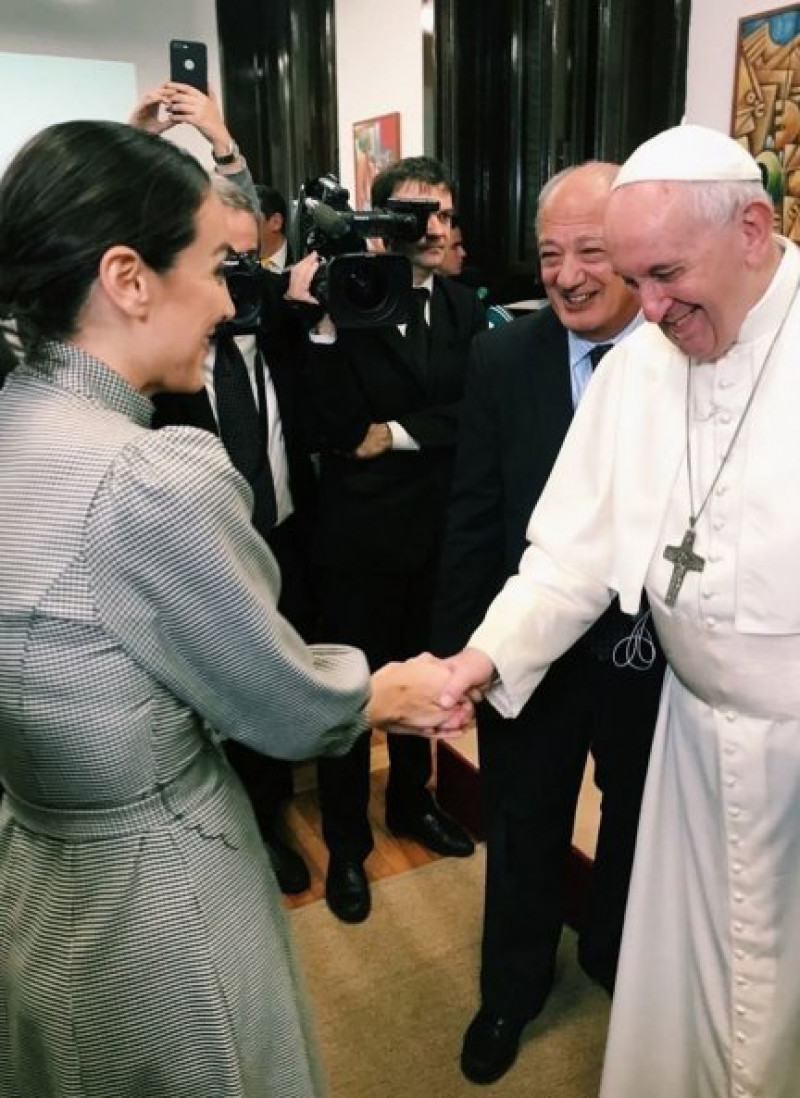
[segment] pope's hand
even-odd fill
[[[474,702],[480,701],[489,688],[496,673],[495,666],[489,657],[479,649],[467,648],[461,652],[444,660],[450,671],[450,677],[439,696],[439,701],[445,709],[456,708],[464,698],[469,698]]]

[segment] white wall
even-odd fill
[[[168,76],[168,42],[172,37],[206,41],[209,53],[209,74],[212,87],[220,89],[219,54],[214,0],[0,0],[0,50],[128,62],[135,66],[139,94]],[[341,181],[352,190],[354,172],[352,122],[394,111],[401,112],[402,156],[423,153],[423,94],[421,0],[336,0],[336,31],[340,164]],[[770,5],[769,0],[693,0],[689,36],[686,119],[729,132],[738,18],[785,6],[785,0]],[[178,127],[173,136],[210,163],[204,143],[187,127]],[[3,103],[3,113],[20,109],[18,104]]]
[[[0,51],[126,62],[135,65],[137,96],[169,77],[169,42],[172,38],[204,41],[208,48],[209,82],[217,91],[221,86],[215,0],[0,0]],[[173,133],[175,140],[193,150],[208,166],[211,162],[206,144],[191,127],[179,126]],[[24,110],[24,103],[3,102],[3,113]],[[99,104],[98,117],[107,117]]]
[[[341,182],[353,193],[354,181],[353,122],[397,111],[401,113],[401,156],[420,155],[424,150],[423,123],[423,64],[421,18],[422,0],[336,0],[335,9],[338,100],[338,136],[340,155],[339,174]]]
[[[686,120],[730,133],[738,24],[740,18],[788,6],[787,0],[770,4],[768,0],[692,0],[692,10],[689,30],[687,83]]]

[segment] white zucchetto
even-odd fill
[[[664,131],[640,145],[623,164],[613,184],[613,190],[631,183],[662,181],[745,181],[762,182],[762,177],[758,165],[751,155],[733,139],[716,130],[692,124],[685,124]]]

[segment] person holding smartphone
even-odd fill
[[[154,134],[161,134],[181,123],[191,125],[209,142],[216,171],[223,175],[234,177],[232,181],[246,191],[252,204],[258,208],[258,197],[249,173],[246,169],[246,162],[226,125],[216,96],[211,89],[206,93],[191,85],[170,80],[164,82],[145,94],[130,116],[129,123],[139,129]]]

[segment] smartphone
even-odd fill
[[[207,72],[207,51],[205,43],[181,40],[171,40],[170,45],[170,78],[173,82],[177,82],[189,85],[206,94],[208,93]]]

